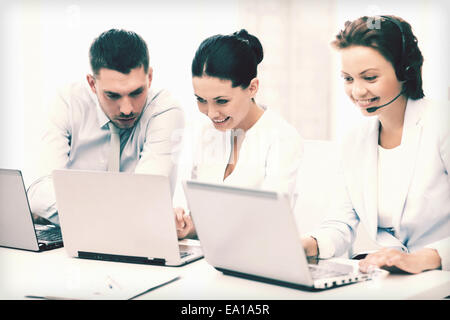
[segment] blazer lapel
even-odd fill
[[[364,225],[367,225],[367,230],[370,236],[374,239],[376,238],[378,221],[377,204],[377,179],[377,167],[378,155],[377,150],[378,146],[379,126],[379,121],[377,118],[372,121],[367,138],[363,142],[365,146],[361,149],[365,152],[361,155],[361,159],[364,159],[363,172],[362,178],[364,179],[364,184],[363,188],[365,203],[366,215],[359,217],[363,220],[366,220]]]
[[[399,191],[399,200],[397,208],[393,214],[393,224],[394,230],[398,230],[400,226],[400,222],[402,217],[407,196],[414,172],[420,144],[422,130],[421,117],[424,105],[420,100],[418,101],[408,100],[407,108],[406,109],[401,143],[403,159],[402,160],[402,167],[399,171],[398,178],[401,184]]]

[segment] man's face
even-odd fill
[[[119,128],[126,129],[133,127],[137,120],[138,120],[145,105],[148,91],[152,80],[152,68],[149,67],[148,73],[145,73],[143,65],[131,70],[127,75],[114,70],[103,68],[98,72],[98,75],[87,75],[87,80],[93,92],[97,95],[100,106],[109,119]]]

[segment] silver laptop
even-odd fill
[[[61,247],[63,246],[61,232],[58,226],[52,225],[39,225],[34,223],[31,212],[23,180],[22,174],[20,170],[4,169],[0,169],[0,246],[33,251],[43,251]]]
[[[200,246],[180,245],[177,236],[169,182],[168,177],[153,175],[115,172],[103,172],[68,170],[54,170],[53,175],[56,201],[62,233],[66,250],[71,257],[171,266],[180,266],[196,260],[203,257]]]
[[[207,262],[223,273],[277,284],[295,288],[324,289],[336,286],[370,279],[370,275],[361,273],[351,265],[323,260],[308,261],[305,255],[290,204],[288,196],[283,194],[258,190],[244,189],[220,185],[203,183],[192,181],[183,181],[183,185],[194,224]]]

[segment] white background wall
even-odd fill
[[[0,167],[23,169],[27,185],[35,178],[35,165],[48,104],[56,89],[71,81],[85,81],[85,75],[89,72],[88,49],[92,40],[102,32],[111,28],[123,28],[136,31],[148,42],[151,64],[154,69],[154,85],[168,88],[181,100],[190,121],[198,115],[192,92],[190,66],[195,50],[203,39],[217,33],[231,33],[243,27],[260,38],[265,50],[265,58],[259,69],[261,89],[256,100],[280,112],[308,139],[335,139],[340,137],[347,127],[362,118],[344,95],[339,74],[339,56],[328,45],[346,21],[363,15],[394,14],[401,16],[411,23],[425,57],[424,76],[424,87],[427,97],[448,100],[449,88],[448,6],[444,0],[379,1],[333,0],[322,1],[304,0],[231,0],[227,1],[205,0],[128,1],[32,0],[14,1],[0,0],[0,37],[2,43],[0,53]]]

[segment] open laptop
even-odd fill
[[[221,185],[204,183],[193,181],[183,181],[183,185],[194,224],[207,262],[223,273],[277,284],[295,288],[309,289],[313,290],[330,288],[336,286],[370,279],[372,275],[361,273],[351,265],[323,260],[307,261],[290,205],[288,195],[266,191],[237,188]]]
[[[169,178],[164,176],[118,172],[81,171],[77,170],[54,170],[53,179],[60,223],[66,250],[70,256],[82,258],[148,264],[171,266],[180,266],[199,259],[203,257],[200,246],[180,244],[177,237],[176,228],[170,189]]]
[[[26,191],[23,180],[22,174],[20,170],[6,169],[0,169],[0,246],[33,251],[43,251],[61,247],[63,246],[60,228],[54,225],[39,225],[34,223],[31,212]]]

